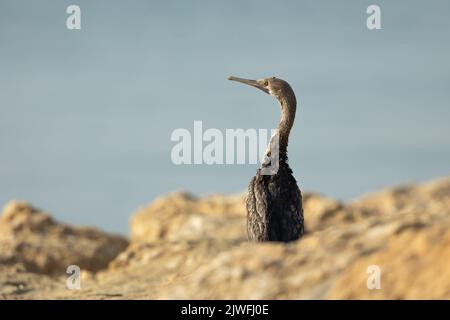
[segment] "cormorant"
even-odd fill
[[[273,96],[279,101],[281,109],[281,118],[276,136],[272,137],[265,155],[270,156],[274,140],[278,148],[278,170],[273,174],[263,174],[261,170],[268,166],[267,159],[250,182],[246,199],[247,219],[248,240],[261,242],[266,241],[281,241],[286,242],[297,240],[304,232],[304,223],[301,192],[297,185],[296,181],[288,164],[287,151],[289,135],[294,122],[297,104],[295,95],[291,87],[286,81],[273,77],[256,80],[251,80],[234,77],[228,77],[229,80],[237,81],[257,88],[268,94]]]

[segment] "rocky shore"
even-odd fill
[[[76,227],[57,222],[48,214],[25,202],[13,201],[6,204],[0,217],[0,299],[349,299],[450,299],[450,177],[418,185],[405,185],[366,195],[348,203],[343,203],[318,194],[304,193],[304,203],[306,234],[301,240],[288,244],[274,243],[255,244],[246,242],[243,195],[213,195],[201,198],[185,193],[175,193],[157,199],[147,206],[141,208],[130,218],[130,239],[91,228]],[[70,290],[66,286],[68,265],[78,265],[81,270],[81,289]],[[380,289],[369,290],[367,284],[369,266],[379,266]]]

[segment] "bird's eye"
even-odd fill
[[[268,86],[268,84],[269,84],[267,80],[264,82],[264,86]]]

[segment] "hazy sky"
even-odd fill
[[[127,232],[129,215],[161,194],[181,189],[199,193],[243,191],[256,169],[256,165],[174,166],[170,158],[172,131],[177,128],[193,129],[193,120],[202,120],[205,128],[273,128],[279,121],[279,108],[275,100],[259,91],[225,80],[230,75],[254,78],[277,76],[290,82],[296,93],[299,104],[289,150],[291,166],[302,190],[316,191],[345,200],[393,184],[426,180],[450,174],[450,38],[449,1],[263,1],[39,1],[1,0],[0,6],[0,205],[13,198],[27,200],[67,222],[98,226],[111,231]],[[82,30],[71,31],[66,28],[66,7],[71,4],[80,5],[82,14]],[[382,30],[369,31],[366,26],[366,7],[374,3],[381,7]]]

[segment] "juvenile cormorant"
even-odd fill
[[[246,199],[247,217],[247,231],[249,240],[261,242],[266,241],[281,241],[286,242],[297,240],[304,232],[304,223],[301,192],[297,185],[296,181],[288,164],[287,151],[289,135],[294,122],[296,110],[296,97],[291,87],[286,81],[273,77],[256,80],[251,80],[234,77],[228,77],[229,80],[237,81],[257,88],[268,94],[273,96],[279,101],[281,109],[281,118],[275,139],[278,147],[278,170],[273,174],[262,174],[261,170],[268,166],[267,162],[263,163],[262,168],[258,169],[256,174],[250,182]],[[271,152],[273,139],[272,138],[265,155],[270,156]]]

